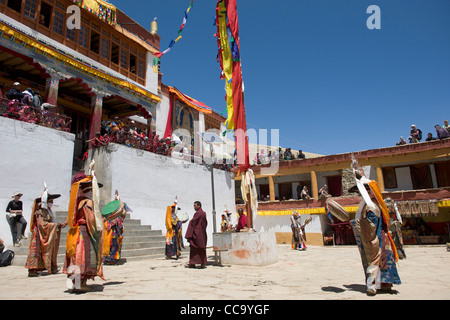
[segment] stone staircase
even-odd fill
[[[127,214],[124,223],[124,238],[121,253],[121,263],[129,261],[150,259],[164,257],[165,251],[165,236],[163,235],[161,230],[152,230],[151,226],[141,224],[141,220],[135,219],[131,219],[130,214]],[[19,266],[25,266],[29,250],[29,242],[32,234],[30,233],[27,240],[21,240],[21,247],[15,247],[11,248],[15,253],[15,257],[12,265]],[[57,260],[58,264],[62,266],[64,264],[65,254],[65,247],[67,235],[69,227],[62,229],[60,243]],[[61,212],[59,211],[54,213],[58,222],[62,222],[66,220],[67,216],[67,212]]]

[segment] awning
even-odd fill
[[[170,93],[171,93],[175,94],[177,98],[196,110],[202,112],[202,113],[211,114],[213,109],[203,103],[196,100],[184,94],[180,91],[177,88],[168,86]]]

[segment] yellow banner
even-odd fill
[[[233,118],[234,114],[233,105],[232,78],[232,55],[230,46],[228,38],[227,29],[226,14],[225,1],[219,2],[218,27],[218,37],[220,38],[221,48],[222,61],[223,65],[223,70],[225,77],[226,83],[227,105],[227,111],[228,115],[227,124],[227,129],[234,129],[234,123]]]

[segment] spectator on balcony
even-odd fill
[[[107,141],[105,141],[104,137],[101,136],[100,132],[96,132],[95,137],[94,139],[90,140],[91,142],[92,140],[92,146],[96,148],[107,145]]]
[[[427,136],[426,140],[425,141],[427,142],[437,140],[436,138],[432,136],[432,133],[428,133]]]
[[[408,144],[406,140],[405,140],[403,136],[402,137],[401,135],[400,140],[396,145],[397,146],[404,145]]]
[[[15,82],[10,90],[7,95],[6,95],[8,99],[12,100],[17,99],[15,100],[21,101],[23,97],[23,93],[20,90],[20,84],[19,82]]]
[[[303,154],[302,150],[299,150],[299,152],[297,158],[300,159],[305,159],[306,157],[304,153]]]
[[[292,160],[292,155],[291,148],[287,148],[284,153],[284,160]]]
[[[312,198],[309,195],[307,186],[305,185],[302,190],[301,193],[301,199],[304,200],[309,200]]]
[[[409,136],[410,143],[417,143],[421,141],[422,137],[422,133],[420,129],[416,128],[416,125],[412,124],[414,125],[411,125],[410,138]]]
[[[448,121],[449,120],[444,120],[444,126],[442,128],[446,129],[450,134],[450,127]]]
[[[27,88],[26,90],[22,92],[23,94],[23,99],[22,97],[21,103],[28,106],[31,106],[33,102],[33,92],[31,88]]]
[[[435,127],[437,134],[438,139],[445,139],[450,137],[450,136],[449,132],[445,129],[440,127],[440,125],[435,125]]]
[[[327,198],[329,195],[328,190],[328,186],[325,184],[319,191],[319,198]]]
[[[38,92],[37,90],[33,92],[33,96],[32,105],[34,108],[41,109],[41,107],[43,103],[42,97],[40,95],[39,90]]]

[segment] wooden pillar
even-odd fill
[[[253,214],[251,206],[251,202],[249,201],[250,197],[250,193],[247,193],[247,197],[248,201],[246,202],[247,218],[247,227],[249,228],[253,228]]]
[[[61,79],[61,76],[54,74],[52,74],[51,78],[47,78],[46,82],[45,95],[45,102],[55,106],[57,105],[59,87],[59,83]]]
[[[376,165],[376,169],[377,181],[381,192],[384,192],[385,190],[384,180],[383,175],[383,171],[381,165]]]
[[[270,197],[270,201],[275,201],[275,189],[274,180],[274,176],[269,176],[269,189]]]
[[[317,199],[319,198],[318,190],[317,175],[315,171],[311,171],[311,180],[312,198]]]
[[[91,108],[90,126],[89,133],[89,140],[91,140],[95,138],[95,134],[101,130],[102,113],[103,99],[104,95],[102,94],[97,93],[96,95],[92,97]],[[91,149],[92,145],[92,141],[89,144],[89,149]]]

